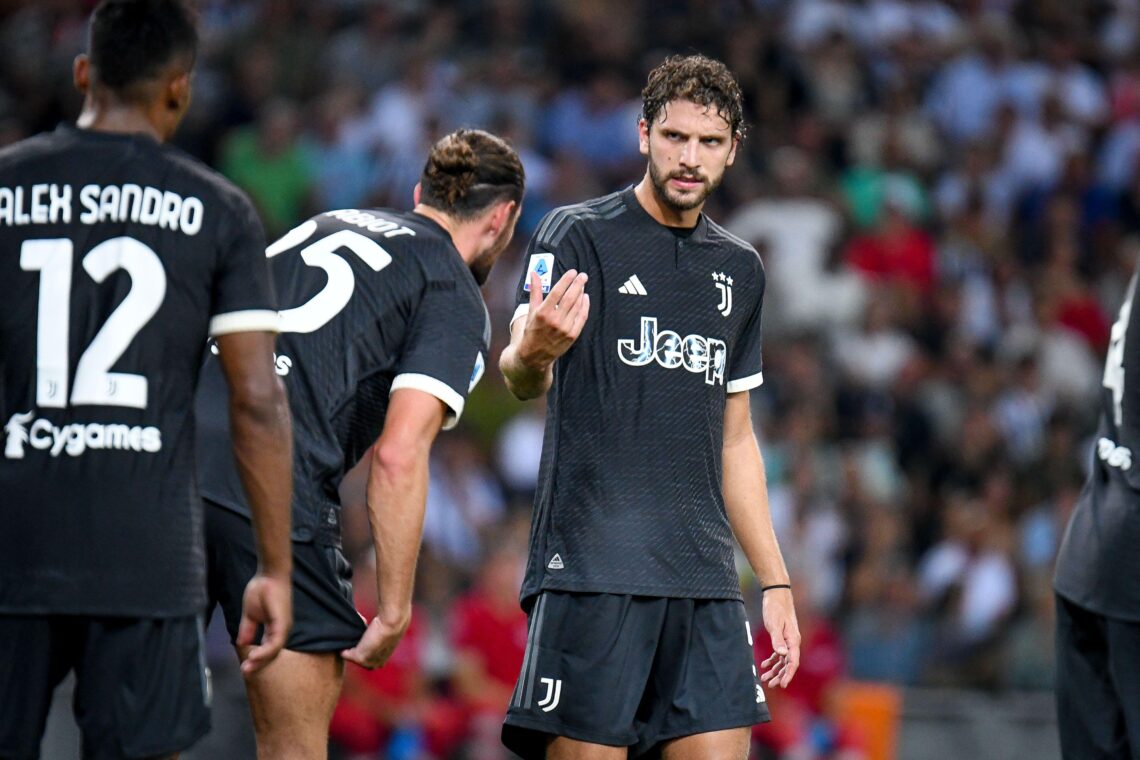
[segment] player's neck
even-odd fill
[[[446,231],[465,262],[470,263],[476,252],[477,243],[476,238],[469,226],[461,223],[436,208],[420,203],[413,208],[413,212],[426,217],[437,223]]]
[[[78,128],[101,132],[121,134],[145,134],[160,142],[164,142],[164,136],[144,109],[134,106],[88,97],[76,122]]]
[[[686,228],[692,228],[697,225],[703,205],[692,209],[680,210],[663,202],[654,189],[648,173],[634,189],[635,195],[640,204],[653,219],[664,226]]]

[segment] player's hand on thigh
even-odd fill
[[[410,619],[402,625],[388,625],[377,615],[369,624],[365,632],[356,646],[341,652],[341,656],[346,660],[368,669],[372,669],[383,666],[391,656],[407,629]]]
[[[530,273],[530,301],[523,338],[518,350],[520,358],[529,365],[546,366],[566,352],[581,334],[589,314],[589,296],[584,292],[588,277],[586,273],[571,269],[565,272],[543,300],[540,277],[535,273]]]
[[[761,682],[766,685],[786,688],[798,670],[801,638],[790,589],[773,589],[764,593],[763,604],[763,618],[766,629],[771,637],[773,654],[762,662]]]
[[[242,614],[236,643],[239,651],[245,653],[241,667],[243,674],[249,675],[258,671],[271,662],[283,649],[292,625],[292,585],[289,577],[279,577],[257,574],[247,584],[243,598]],[[264,627],[261,642],[254,646],[258,626]]]

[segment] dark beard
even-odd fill
[[[689,177],[684,172],[676,171],[663,178],[650,154],[649,167],[649,175],[656,195],[662,204],[676,211],[687,211],[701,207],[720,182],[714,184],[703,178],[703,190],[691,199],[673,197],[670,193],[667,184],[668,180],[674,177]]]

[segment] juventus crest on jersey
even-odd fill
[[[733,542],[721,494],[721,450],[727,394],[746,391],[762,383],[759,327],[765,278],[757,252],[703,216],[693,230],[673,230],[658,223],[641,207],[632,189],[580,205],[559,209],[546,216],[532,240],[518,291],[517,318],[527,311],[530,270],[538,273],[545,289],[569,268],[587,273],[592,312],[580,338],[554,366],[554,380],[548,395],[548,417],[524,598],[545,589],[703,598],[739,598],[739,582],[733,561]]]

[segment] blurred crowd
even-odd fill
[[[529,185],[517,240],[485,289],[502,348],[526,240],[545,211],[633,184],[645,169],[635,138],[644,74],[668,53],[698,51],[723,59],[740,78],[750,127],[733,166],[705,210],[758,248],[766,264],[765,383],[752,397],[775,521],[792,575],[806,648],[803,668],[790,693],[771,697],[779,725],[756,732],[762,751],[786,757],[859,757],[854,729],[831,720],[831,687],[845,679],[1000,690],[1051,687],[1051,570],[1058,539],[1083,481],[1109,334],[1140,243],[1140,0],[327,0],[201,0],[203,39],[192,111],[176,142],[248,190],[273,237],[318,210],[378,205],[408,208],[427,148],[436,137],[458,126],[485,127],[510,139],[523,157]],[[435,453],[415,624],[394,665],[374,673],[351,670],[333,732],[345,752],[365,756],[499,758],[498,723],[522,657],[526,623],[516,601],[542,434],[542,403],[517,404],[489,371],[457,432],[442,435]],[[70,87],[70,61],[82,48],[87,2],[0,3],[0,145],[74,117],[79,100]],[[346,519],[346,547],[357,564],[361,610],[373,604],[364,516]],[[756,584],[741,566],[755,630],[761,630]]]

